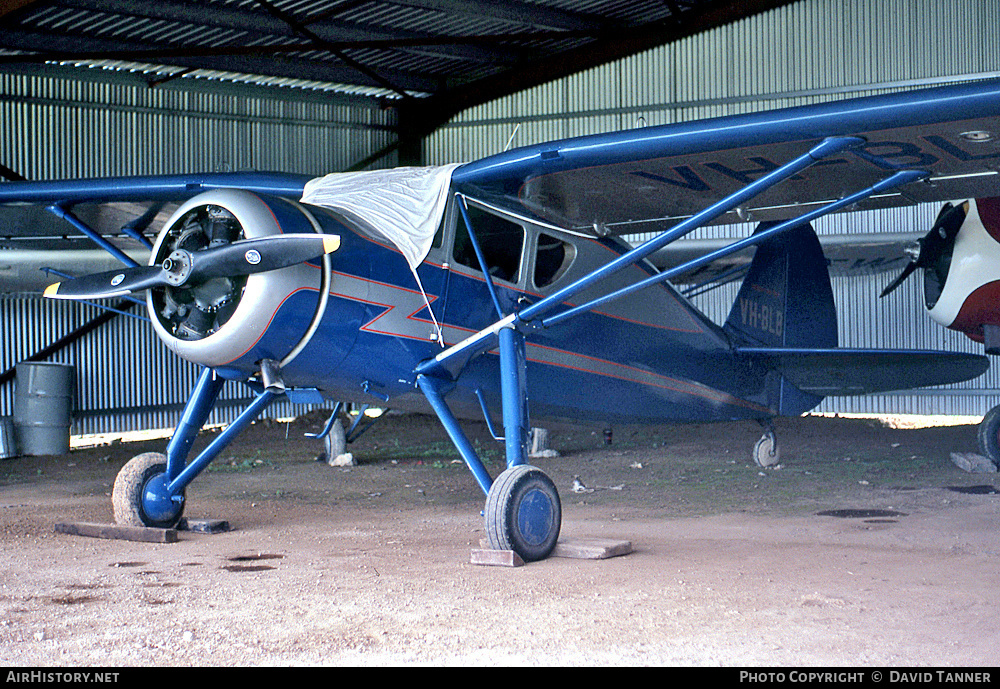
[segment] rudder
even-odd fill
[[[758,245],[752,262],[723,328],[735,346],[752,347],[818,349],[835,348],[838,342],[837,318],[826,260],[817,236],[810,225],[803,225],[770,238]],[[824,398],[801,392],[774,370],[769,374],[766,385],[768,405],[780,415],[797,415],[812,408]],[[763,223],[754,232],[760,232],[771,225]]]

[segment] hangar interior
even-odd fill
[[[140,3],[117,0],[17,0],[0,11],[0,177],[37,180],[235,170],[273,170],[319,176],[338,171],[465,162],[515,147],[556,139],[1000,76],[1000,57],[986,28],[1000,21],[998,0],[857,0],[849,4],[834,0],[522,0],[500,3],[475,0],[235,0]],[[16,363],[27,360],[67,363],[75,367],[74,435],[173,427],[199,371],[166,350],[136,308],[121,314],[96,305],[41,299],[40,289],[52,279],[37,269],[44,266],[78,271],[101,253],[85,240],[66,242],[75,230],[51,214],[11,210],[0,217],[0,417],[13,414]],[[896,272],[833,276],[842,345],[981,351],[981,346],[930,321],[923,309],[920,279],[910,280],[888,299],[877,295]],[[976,380],[939,389],[825,400],[818,410],[845,413],[981,415],[998,402],[998,373],[994,369]],[[873,232],[925,233],[939,208],[919,207],[833,216],[814,225],[821,237]],[[736,284],[690,297],[720,323],[734,301]],[[210,421],[229,422],[249,398],[242,386],[228,385]],[[700,229],[700,240],[750,233],[749,225]],[[300,413],[306,409],[277,402],[266,412],[274,417]],[[121,223],[102,209],[93,222]],[[74,250],[55,260],[54,248]]]

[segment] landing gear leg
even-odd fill
[[[500,330],[501,389],[507,469],[493,481],[444,400],[444,396],[453,382],[423,374],[417,376],[417,382],[463,458],[487,497],[484,513],[485,528],[491,548],[514,551],[525,561],[541,560],[549,556],[557,543],[561,526],[561,505],[555,485],[543,471],[526,463],[529,426],[527,411],[525,352],[523,334],[511,327]]]
[[[780,460],[780,453],[775,432],[772,421],[769,419],[760,423],[765,427],[765,431],[762,436],[755,444],[752,451],[752,456],[754,461],[759,467],[766,468],[776,465]]]
[[[186,407],[165,454],[147,453],[136,456],[123,467],[116,478],[113,490],[113,502],[116,521],[121,525],[167,528],[176,526],[183,514],[185,489],[232,440],[239,432],[262,412],[278,393],[267,388],[218,436],[190,463],[185,462],[195,438],[207,419],[224,382],[213,370],[205,368]]]
[[[555,484],[543,471],[526,463],[528,438],[530,425],[528,421],[524,338],[522,334],[513,328],[506,328],[500,332],[501,387],[503,406],[505,443],[508,468],[493,482],[488,494],[484,514],[486,530],[491,549],[514,550],[525,561],[541,560],[549,556],[557,543],[561,525],[561,504]]]
[[[371,406],[365,403],[358,412],[356,417],[349,429],[345,429],[340,413],[344,406],[342,402],[337,402],[323,429],[318,433],[305,433],[306,437],[322,439],[324,446],[324,454],[316,458],[332,465],[336,464],[335,459],[345,453],[347,445],[352,443],[375,424],[390,409],[384,409],[381,415],[371,418],[366,418],[366,412]]]
[[[343,402],[337,402],[322,430],[318,433],[305,433],[306,437],[322,439],[325,453],[316,458],[332,465],[336,457],[342,455],[346,450],[347,439],[343,424],[339,416],[343,406]]]

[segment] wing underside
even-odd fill
[[[1000,82],[989,81],[620,132],[532,146],[471,163],[456,171],[455,182],[465,192],[489,202],[533,214],[540,219],[567,229],[602,234],[626,234],[657,231],[673,226],[808,150],[823,138],[853,136],[863,139],[859,145],[823,160],[711,222],[715,224],[785,220],[831,200],[841,198],[903,169],[926,170],[929,178],[858,202],[850,210],[873,209],[1000,194]]]
[[[0,293],[40,290],[52,281],[52,276],[103,272],[125,263],[146,263],[155,235],[181,202],[210,189],[239,188],[262,194],[298,199],[308,176],[254,172],[250,173],[221,173],[44,181],[19,181],[0,184]]]

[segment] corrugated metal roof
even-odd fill
[[[605,61],[785,4],[790,0],[394,0],[230,0],[130,2],[119,0],[14,0],[0,10],[0,70],[16,70],[19,65],[44,62],[121,68],[171,78],[259,79],[263,84],[337,90],[389,99],[435,96],[446,97],[457,90],[474,90],[481,101],[501,85],[489,82],[503,74],[516,90],[586,67],[586,61]]]

